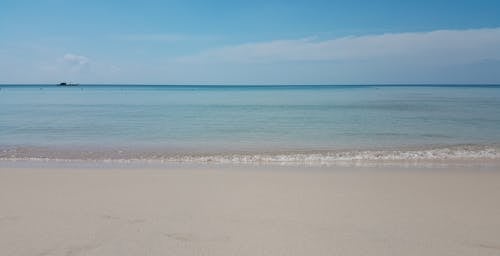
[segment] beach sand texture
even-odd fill
[[[80,168],[17,168],[1,167],[0,172],[0,256],[43,255],[257,255],[456,255],[500,255],[500,171],[446,168],[420,170],[389,168],[346,168],[312,169],[255,167],[250,169],[209,167],[173,167],[165,169],[116,168],[104,169]]]

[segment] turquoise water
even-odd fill
[[[68,157],[72,158],[101,157],[151,157],[179,155],[249,152],[253,154],[292,152],[333,152],[358,150],[396,150],[416,148],[434,149],[459,145],[482,146],[498,145],[500,141],[500,86],[181,86],[83,85],[76,87],[60,87],[49,85],[0,85],[0,146],[4,157]]]

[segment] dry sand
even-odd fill
[[[273,168],[171,167],[166,169],[116,168],[13,168],[0,166],[0,256],[38,255],[253,255],[438,255],[500,255],[500,170],[451,169],[343,168],[315,169]]]

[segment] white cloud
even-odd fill
[[[428,32],[399,33],[345,37],[327,40],[319,40],[311,38],[292,40],[278,40],[267,42],[249,43],[209,50],[196,55],[181,57],[177,61],[190,63],[197,62],[227,62],[250,63],[304,61],[390,61],[424,63],[429,63],[435,65],[451,63],[456,64],[477,62],[487,60],[500,60],[500,27],[491,29],[449,30],[440,30]]]
[[[309,38],[250,43],[209,49],[200,53],[171,60],[160,52],[153,56],[143,57],[127,53],[137,48],[118,45],[116,49],[122,51],[123,55],[116,59],[106,55],[99,55],[99,51],[94,51],[91,58],[71,52],[61,52],[65,47],[54,48],[54,45],[36,47],[0,42],[0,82],[38,83],[43,82],[71,81],[81,83],[152,83],[193,84],[346,84],[373,83],[500,83],[500,27],[490,29],[446,30],[412,33],[399,33],[356,36],[328,39]],[[134,40],[182,40],[168,35],[137,35]],[[152,51],[158,48],[146,48]]]
[[[87,68],[90,64],[90,60],[87,57],[79,55],[68,53],[62,57],[61,61],[64,66],[68,68],[69,68],[70,71],[77,72]]]
[[[60,57],[46,61],[40,61],[35,63],[36,70],[29,73],[38,74],[38,79],[42,81],[47,81],[51,82],[58,81],[77,81],[79,82],[89,76],[94,76],[93,66],[95,66],[92,62],[88,57],[71,53],[67,53]]]

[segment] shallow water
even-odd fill
[[[49,85],[0,85],[0,152],[2,158],[30,158],[107,159],[166,158],[206,155],[238,155],[290,156],[299,152],[309,157],[321,152],[319,156],[350,152],[367,155],[366,150],[374,158],[411,158],[406,152],[420,152],[421,157],[452,156],[496,157],[500,136],[500,86],[465,86],[156,86],[134,85],[91,85],[65,88]],[[433,150],[447,148],[446,154],[428,154]]]

